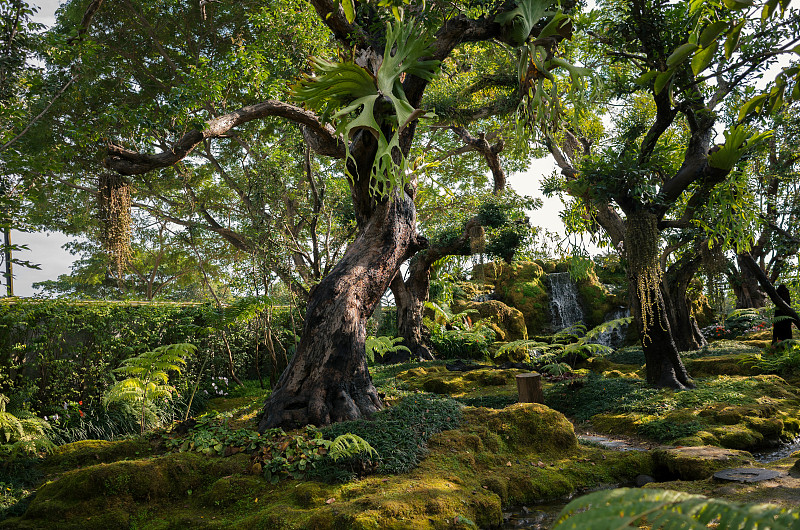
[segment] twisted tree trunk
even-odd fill
[[[301,339],[297,351],[266,404],[259,425],[259,430],[275,427],[293,428],[307,424],[322,425],[369,416],[381,408],[382,404],[368,372],[365,351],[366,323],[404,260],[419,249],[415,227],[415,208],[412,200],[396,191],[391,199],[376,206],[361,232],[347,250],[343,258],[311,292]]]
[[[662,285],[662,293],[677,349],[681,351],[696,350],[708,344],[701,333],[696,321],[691,312],[691,305],[686,294],[690,283],[700,266],[700,258],[693,254],[686,254],[666,271]]]
[[[630,305],[640,336],[646,362],[646,381],[654,386],[680,389],[687,388],[695,388],[682,362],[674,337],[663,296],[660,288],[650,289],[646,297],[636,296],[639,280],[638,273],[629,271],[628,277],[629,281]]]

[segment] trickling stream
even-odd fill
[[[796,437],[793,441],[773,449],[752,453],[756,462],[761,463],[768,463],[788,457],[794,452],[800,450],[800,437]]]
[[[578,293],[575,285],[572,281],[568,272],[561,273],[552,273],[547,275],[550,285],[550,299],[551,321],[553,331],[558,331],[583,321],[583,312],[578,301]]]

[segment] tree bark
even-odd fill
[[[687,351],[696,350],[708,344],[703,336],[696,321],[691,312],[691,305],[686,294],[690,283],[700,266],[699,256],[686,254],[666,271],[662,284],[662,291],[669,320],[672,328],[674,340],[679,351]]]
[[[737,255],[738,270],[738,274],[732,274],[731,282],[731,286],[737,298],[736,309],[748,308],[761,308],[766,307],[768,299],[766,294],[761,287],[756,277],[743,263],[743,255]]]
[[[785,314],[791,317],[795,325],[800,329],[800,316],[777,292],[775,288],[765,274],[758,264],[748,252],[740,255],[742,259],[740,263],[746,267],[758,280],[761,286],[769,297],[773,304]]]
[[[322,425],[369,416],[381,408],[382,404],[368,372],[365,350],[366,323],[402,262],[419,249],[415,228],[416,213],[413,201],[397,189],[392,198],[376,206],[361,232],[347,250],[343,258],[313,290],[310,296],[301,339],[295,354],[265,406],[258,426],[261,431],[275,427],[294,428],[307,424]]]
[[[630,305],[640,336],[646,362],[646,378],[647,382],[656,386],[679,389],[695,388],[680,358],[678,349],[674,339],[661,289],[652,289],[649,293],[649,303],[637,297],[638,276],[629,270],[628,277],[629,281]],[[645,325],[642,312],[643,303],[648,303],[647,311],[649,316]]]
[[[426,266],[425,258],[417,257],[410,262],[408,279],[404,281],[399,271],[391,283],[390,287],[394,296],[397,310],[397,316],[398,336],[403,337],[403,345],[409,348],[410,352],[403,351],[388,353],[381,359],[381,363],[390,364],[406,362],[412,359],[421,361],[434,359],[424,333],[423,318],[424,304],[428,299],[430,280],[430,266]]]

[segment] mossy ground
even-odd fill
[[[167,452],[159,436],[108,442],[86,441],[62,447],[38,465],[45,477],[23,516],[0,521],[0,528],[321,528],[486,528],[501,523],[502,507],[560,498],[586,488],[632,482],[639,473],[666,478],[676,475],[689,480],[661,483],[656,486],[748,502],[773,502],[786,506],[800,494],[799,478],[787,474],[777,486],[719,484],[705,478],[720,465],[741,465],[747,458],[715,461],[686,452],[668,456],[657,451],[617,452],[578,443],[571,423],[553,407],[562,409],[576,422],[575,410],[587,414],[596,431],[625,433],[684,446],[714,445],[736,449],[753,449],[770,441],[800,435],[800,391],[776,375],[711,374],[696,379],[697,389],[680,392],[648,388],[641,379],[641,364],[625,362],[636,358],[636,351],[591,361],[582,373],[594,373],[576,381],[545,384],[546,401],[553,408],[539,404],[517,404],[495,409],[466,407],[461,427],[434,435],[428,442],[428,456],[411,472],[394,475],[372,475],[343,484],[285,479],[275,484],[254,473],[246,453],[223,457]],[[516,397],[515,375],[523,370],[484,369],[468,372],[449,372],[442,361],[376,368],[373,373],[376,385],[390,404],[411,391],[435,392],[469,402],[484,400],[505,405]],[[252,388],[243,394],[212,400],[209,406],[228,415],[233,428],[252,428],[267,392]],[[687,361],[707,361],[711,372],[742,365],[739,360],[760,350],[732,340],[686,356]],[[788,473],[797,458],[773,465]]]
[[[418,468],[407,474],[368,477],[344,484],[333,485],[310,481],[285,480],[273,485],[259,475],[252,475],[248,457],[241,453],[227,458],[206,456],[195,453],[171,453],[85,466],[51,476],[39,489],[24,516],[0,522],[0,528],[245,528],[446,528],[486,527],[498,524],[502,518],[501,506],[564,496],[584,487],[625,482],[652,469],[652,460],[644,453],[616,453],[578,445],[571,423],[561,414],[540,404],[518,404],[499,410],[467,408],[462,428],[437,434],[429,442],[430,453]],[[64,447],[62,453],[84,453],[86,448],[78,445]],[[125,442],[111,442],[102,455],[108,456],[114,446]]]

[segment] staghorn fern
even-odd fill
[[[186,343],[161,346],[123,361],[123,365],[114,371],[129,377],[118,382],[106,391],[103,398],[105,406],[113,402],[126,402],[139,407],[141,433],[143,433],[147,424],[146,415],[148,407],[158,399],[172,399],[175,387],[169,384],[169,371],[181,373],[183,367],[186,363],[185,357],[195,352],[196,346]]]
[[[387,22],[386,41],[382,62],[375,75],[353,62],[334,62],[319,58],[311,58],[316,75],[308,76],[291,88],[294,99],[322,112],[323,119],[332,118],[344,140],[347,160],[355,162],[349,150],[349,138],[360,129],[368,130],[377,140],[378,146],[371,172],[370,191],[376,196],[384,197],[397,188],[402,188],[408,164],[405,156],[400,155],[398,163],[394,155],[401,153],[399,141],[401,131],[415,120],[424,116],[424,111],[413,107],[406,98],[401,81],[405,75],[413,75],[429,82],[438,70],[440,61],[424,58],[431,54],[430,41],[415,25],[397,21],[393,24]],[[390,123],[393,131],[390,138],[386,137],[379,122],[381,116]]]
[[[343,458],[349,458],[364,453],[371,455],[378,456],[377,451],[365,440],[359,436],[351,433],[345,433],[335,438],[330,444],[328,448],[328,456],[337,461]]]
[[[663,528],[673,530],[705,530],[714,522],[716,530],[751,529],[789,530],[800,527],[800,515],[772,505],[740,505],[716,499],[667,490],[621,488],[595,492],[573,500],[562,510],[554,530],[579,529],[603,530],[635,528],[646,522],[649,528]]]

